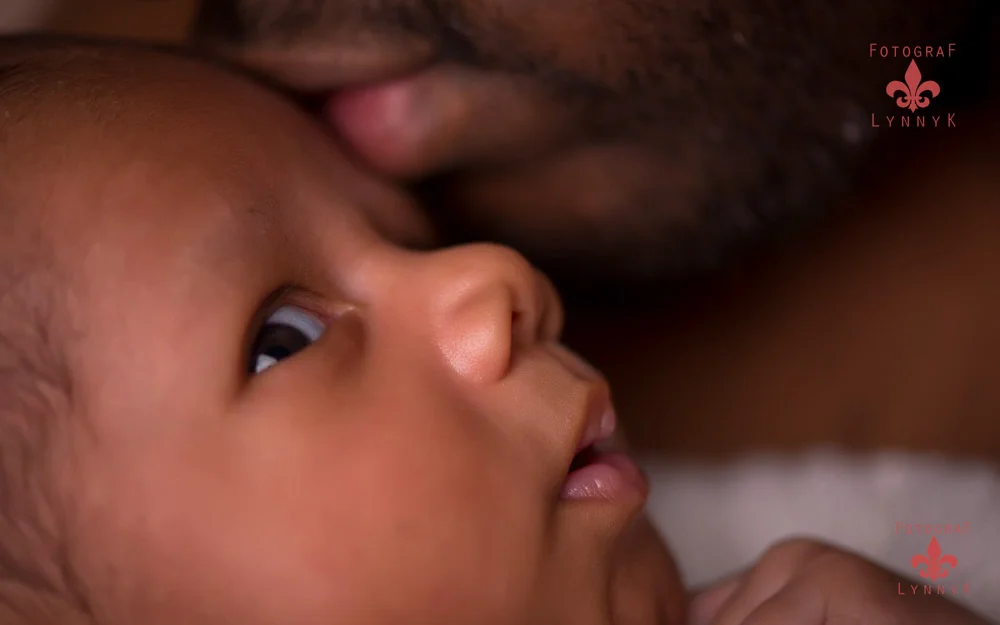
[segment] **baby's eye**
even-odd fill
[[[249,373],[253,375],[260,374],[272,366],[304,349],[321,337],[325,330],[325,325],[314,316],[295,306],[283,306],[268,317],[256,338],[252,347],[248,364]]]

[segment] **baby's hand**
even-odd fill
[[[898,583],[907,588],[906,580],[856,555],[818,542],[797,539],[782,543],[768,550],[750,571],[696,595],[690,609],[690,625],[917,625],[921,624],[948,625],[990,625],[987,621],[941,595],[900,595]]]

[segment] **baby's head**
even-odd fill
[[[629,464],[611,453],[598,462],[576,451],[601,436],[601,417],[610,407],[602,380],[556,343],[562,324],[560,304],[547,281],[510,250],[484,245],[429,251],[429,229],[403,194],[353,166],[311,119],[252,81],[196,60],[136,47],[42,40],[0,40],[0,574],[1,622],[120,625],[537,624],[668,624],[680,618],[681,590],[669,555],[641,514],[646,489]]]

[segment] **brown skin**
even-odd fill
[[[45,218],[67,275],[77,327],[87,330],[68,347],[80,394],[72,422],[81,427],[73,446],[78,462],[65,483],[74,503],[72,562],[101,623],[323,623],[346,614],[360,624],[387,618],[379,609],[389,595],[408,624],[428,614],[432,622],[604,623],[591,601],[605,584],[584,578],[595,552],[611,579],[610,604],[615,623],[680,623],[681,594],[671,561],[647,522],[632,523],[631,503],[556,511],[543,566],[527,546],[537,503],[508,488],[513,474],[535,483],[534,468],[567,427],[553,416],[587,375],[545,338],[558,331],[558,317],[537,312],[538,340],[511,346],[510,328],[496,332],[495,320],[512,317],[497,291],[551,299],[524,262],[511,253],[483,246],[420,254],[398,248],[394,241],[420,241],[423,227],[405,200],[350,166],[285,105],[219,73],[160,59],[137,72],[130,62],[101,63],[101,76],[111,76],[130,104],[110,128],[70,114],[45,127],[61,137],[57,152],[39,154],[63,183],[45,198]],[[831,622],[832,610],[875,609],[861,616],[927,617],[927,606],[890,605],[877,590],[895,579],[858,558],[810,543],[793,543],[766,554],[733,604],[721,606],[718,623]],[[291,279],[301,286],[280,302],[327,318],[332,328],[316,345],[253,381],[238,378],[248,325],[270,285]],[[455,516],[463,528],[489,527],[490,548],[475,547],[426,516],[430,512]],[[472,328],[491,327],[488,343],[456,347],[450,332],[459,308]],[[415,523],[438,548],[430,555],[397,531],[379,535],[386,519]],[[954,624],[983,622],[944,600],[933,605]],[[527,597],[491,595],[498,581],[533,590]],[[348,571],[328,559],[344,548],[355,549]],[[489,468],[500,469],[506,488],[479,490],[497,476]],[[425,593],[439,582],[448,586],[447,602]],[[450,464],[459,449],[476,458],[457,467]],[[429,309],[444,323],[422,332]],[[696,603],[716,613],[715,593]],[[497,358],[525,359],[509,371]],[[385,550],[394,553],[392,571],[383,570]],[[72,158],[99,149],[102,160]],[[409,476],[404,493],[391,474]],[[457,475],[476,486],[455,489]],[[800,612],[811,601],[827,611]],[[156,75],[156,85],[134,78]],[[342,476],[365,474],[356,484]]]
[[[53,267],[64,278],[72,338],[64,347],[74,385],[67,432],[54,442],[71,572],[95,622],[105,625],[300,625],[414,623],[668,625],[683,622],[683,593],[670,555],[641,512],[645,492],[606,501],[566,502],[558,494],[583,426],[585,404],[601,381],[558,343],[562,306],[548,282],[514,251],[484,244],[419,253],[403,245],[425,242],[426,228],[412,204],[393,188],[350,165],[319,127],[284,101],[236,77],[189,62],[128,50],[121,54],[71,56],[43,104],[32,104],[31,117],[46,119],[43,127],[28,122],[5,128],[8,144],[31,150],[34,175],[14,167],[17,201],[36,207],[54,252]],[[277,310],[292,311],[325,327],[319,339],[256,376],[246,372],[261,325]]]
[[[515,252],[487,245],[414,253],[396,242],[420,242],[425,228],[406,199],[349,164],[316,128],[283,102],[241,81],[185,62],[131,55],[129,59],[101,59],[100,75],[116,84],[91,110],[119,106],[110,125],[87,114],[47,115],[46,130],[61,137],[51,153],[36,147],[62,183],[46,195],[44,214],[79,332],[65,352],[74,373],[72,465],[62,479],[70,510],[71,561],[95,620],[103,625],[402,623],[629,625],[684,623],[683,593],[669,555],[633,500],[570,504],[553,497],[572,449],[574,422],[592,375],[554,342],[561,325],[560,304],[546,282]],[[771,548],[747,575],[696,598],[691,615],[707,625],[834,625],[847,616],[862,621],[983,625],[982,619],[941,597],[898,600],[895,576],[851,554],[805,540]],[[255,320],[289,307],[314,316],[328,326],[320,340],[254,378],[243,370]],[[261,309],[261,300],[287,282],[297,286]],[[99,148],[101,160],[78,158]],[[510,325],[516,302],[520,326]],[[82,86],[92,94],[97,77]]]
[[[885,4],[838,8],[836,16],[802,3],[781,7],[730,8],[707,16],[699,31],[683,2],[659,13],[652,2],[578,4],[547,14],[504,4],[502,12],[482,11],[484,3],[466,2],[457,23],[481,51],[466,67],[438,66],[399,87],[352,96],[336,104],[329,115],[366,159],[390,173],[414,178],[457,166],[457,172],[436,182],[433,190],[461,203],[464,223],[515,243],[557,268],[567,258],[591,278],[670,279],[732,239],[731,230],[754,230],[753,212],[772,218],[822,203],[819,199],[845,182],[869,136],[848,146],[831,121],[851,118],[850,105],[878,113],[875,88],[887,77],[853,57],[869,39],[947,39],[962,6],[935,17],[925,4],[896,5],[914,20],[890,35],[878,20],[894,14]],[[671,325],[658,315],[639,327],[606,335],[602,362],[610,362],[632,415],[669,414],[671,419],[637,419],[649,449],[678,451],[726,450],[823,441],[940,447],[942,428],[906,428],[916,413],[932,424],[936,410],[989,405],[990,376],[968,378],[969,370],[985,371],[976,340],[987,305],[898,326],[909,314],[906,295],[895,300],[904,310],[880,311],[856,323],[858,286],[822,254],[818,263],[843,289],[780,262],[769,266],[780,275],[771,288],[708,285],[706,297],[679,313]],[[847,622],[986,623],[940,596],[899,602],[893,575],[849,553],[810,542],[793,542],[772,548],[749,573],[701,596],[692,610],[696,625],[829,624]],[[366,76],[336,67],[336,50],[354,33],[385,26],[387,12],[361,17],[358,4],[339,2],[332,21],[256,22],[236,55],[302,87],[322,91]],[[928,192],[941,201],[958,185],[965,217],[997,197],[974,168],[983,164],[973,157],[971,174],[954,167]],[[607,90],[570,104],[565,92],[539,78],[538,67],[592,80]],[[910,207],[933,202],[912,187],[874,195],[869,206]],[[963,328],[934,341],[931,350],[947,364],[919,362],[912,351],[927,330],[954,327]],[[917,304],[934,294],[955,268],[944,268],[911,292]],[[734,68],[723,63],[746,30],[761,37]],[[984,437],[965,435],[965,450],[993,445],[987,420]],[[877,311],[886,283],[875,279],[868,290]],[[377,109],[391,107],[400,118],[388,129]],[[747,58],[780,66],[769,72],[739,64]],[[884,240],[872,235],[861,245],[876,254]],[[975,298],[976,280],[967,280],[958,296]],[[432,122],[420,117],[421,107],[443,109]],[[796,327],[823,344],[804,348]],[[426,101],[400,113],[399,102],[419,97]],[[628,89],[620,81],[627,66],[637,71]],[[434,36],[410,40],[415,53],[428,43]],[[298,35],[318,49],[302,55]],[[943,224],[932,218],[917,223],[932,229]],[[666,35],[667,45],[650,45],[657,35]],[[282,1],[252,4],[278,10]],[[573,23],[554,26],[559,13]],[[933,372],[951,371],[944,384]],[[513,79],[502,70],[526,70]],[[270,37],[284,30],[291,40]],[[875,275],[891,280],[892,269]],[[594,337],[584,329],[581,344]],[[786,63],[794,54],[802,66]]]
[[[973,3],[896,2],[825,4],[633,0],[539,4],[461,0],[432,3],[343,1],[306,2],[207,2],[195,38],[306,92],[321,93],[394,75],[417,73],[391,87],[348,93],[326,112],[367,162],[459,202],[463,233],[512,242],[547,269],[554,269],[559,286],[595,288],[616,310],[584,315],[593,298],[572,301],[569,342],[610,373],[636,442],[648,450],[729,455],[753,448],[797,449],[821,442],[866,449],[889,446],[983,454],[1000,451],[995,419],[977,418],[961,428],[948,427],[941,415],[990,415],[992,383],[969,383],[965,372],[979,371],[974,340],[956,347],[930,319],[900,322],[941,293],[931,281],[907,291],[915,277],[898,261],[895,240],[912,235],[915,255],[924,236],[930,244],[959,245],[964,232],[991,232],[973,212],[992,193],[968,177],[929,188],[925,202],[912,171],[897,172],[883,189],[843,196],[852,172],[878,145],[902,155],[925,149],[931,132],[896,133],[871,131],[870,117],[895,106],[882,87],[902,71],[900,59],[869,58],[870,42],[957,43],[951,63],[963,79],[937,72],[928,58],[919,65],[944,86],[935,107],[957,109],[956,93],[988,85],[990,56],[956,33],[971,20],[987,30],[991,20],[968,12]],[[830,205],[840,213],[821,234],[810,234],[755,263],[705,277],[693,270],[717,260],[732,241],[763,234]],[[905,356],[930,335],[943,337],[931,363]],[[673,295],[666,309],[626,306],[663,291]],[[691,294],[660,287],[692,274],[703,279]],[[432,218],[447,222],[456,215],[437,201],[429,206]],[[981,126],[962,113],[958,123],[975,134]],[[958,198],[968,222],[947,215]],[[624,285],[628,298],[618,299],[608,293]],[[856,143],[843,129],[857,121]],[[973,378],[991,380],[988,366]]]
[[[306,91],[318,92],[431,66],[395,88],[397,101],[416,100],[391,129],[372,129],[379,109],[393,101],[376,91],[349,96],[332,117],[369,162],[399,176],[422,179],[455,164],[460,168],[433,185],[446,183],[487,236],[514,242],[548,268],[567,260],[597,288],[640,278],[647,288],[634,291],[607,315],[572,306],[568,341],[609,373],[635,442],[646,450],[726,456],[761,448],[792,450],[826,442],[867,450],[886,446],[991,456],[1000,451],[991,353],[981,345],[997,317],[979,300],[990,288],[992,214],[978,210],[996,195],[985,119],[959,114],[960,131],[906,133],[879,131],[885,146],[911,158],[912,168],[884,169],[871,188],[840,198],[832,192],[874,137],[863,134],[856,145],[844,141],[842,105],[850,101],[864,113],[859,127],[870,129],[870,115],[893,105],[881,87],[901,70],[898,59],[868,58],[870,42],[957,42],[956,68],[966,73],[962,80],[935,73],[944,93],[934,106],[952,107],[944,98],[964,88],[988,86],[991,78],[972,65],[992,60],[955,35],[972,3],[852,3],[832,11],[823,3],[720,3],[700,14],[702,3],[608,0],[552,10],[562,22],[532,5],[469,0],[437,3],[461,33],[473,33],[479,55],[454,45],[457,36],[415,2],[382,2],[380,11],[361,1],[326,3],[326,12],[312,16],[298,2],[207,2],[196,38]],[[793,200],[776,211],[803,214],[834,200],[838,215],[825,228],[744,265],[722,270],[663,306],[644,311],[619,305],[659,290],[649,285],[686,275],[730,233],[756,230],[748,211],[766,200]],[[545,80],[557,71],[607,88],[582,95],[566,84]],[[930,245],[950,261],[924,272],[923,250]],[[960,253],[970,235],[983,258]],[[944,292],[956,303],[948,312],[934,306]],[[419,117],[429,110],[443,111],[437,125]],[[598,139],[591,131],[611,119],[615,125]],[[393,20],[392,7],[414,18],[404,24]],[[628,88],[622,87],[625,67],[636,71]],[[573,273],[561,272],[562,284],[573,284]],[[926,141],[950,138],[942,149]],[[617,150],[602,154],[609,138]],[[921,59],[925,77],[934,70]]]
[[[206,2],[196,29],[198,42],[261,69],[305,93],[320,94],[396,76],[407,76],[396,86],[351,93],[334,101],[327,113],[361,158],[389,174],[417,182],[435,217],[467,236],[509,242],[554,275],[559,286],[619,287],[630,282],[662,284],[718,260],[732,245],[820,212],[851,186],[853,174],[871,151],[870,115],[893,112],[883,86],[903,73],[909,60],[869,58],[869,43],[939,45],[958,41],[961,29],[982,19],[969,13],[975,2],[942,3],[883,0],[833,5],[828,3],[677,0],[555,0],[542,3],[525,0],[218,0]],[[963,40],[953,65],[970,73],[977,54]],[[923,59],[924,75],[933,72],[933,62]],[[943,97],[954,98],[959,90],[950,88]]]

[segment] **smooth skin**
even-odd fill
[[[191,62],[126,49],[123,54],[79,54],[62,60],[65,76],[23,122],[5,128],[14,205],[34,207],[40,244],[53,253],[49,269],[60,277],[73,395],[54,449],[72,573],[92,621],[104,625],[190,625],[447,623],[633,625],[682,623],[684,595],[668,551],[642,514],[645,489],[622,491],[620,498],[568,501],[559,495],[593,395],[604,387],[600,376],[559,345],[562,309],[551,285],[518,254],[499,246],[477,245],[422,252],[426,228],[413,206],[398,191],[350,164],[320,127],[286,101],[234,76]],[[280,310],[323,328],[320,335],[261,372],[255,345]]]

